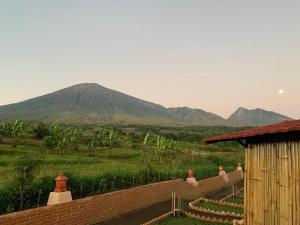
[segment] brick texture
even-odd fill
[[[240,172],[228,173],[228,180],[227,184],[222,176],[206,179],[198,182],[198,186],[195,187],[181,180],[174,180],[157,183],[100,195],[81,199],[70,202],[57,205],[47,206],[4,215],[0,216],[0,224],[11,225],[83,225],[94,224],[114,217],[132,211],[145,208],[157,203],[166,201],[171,198],[171,193],[175,192],[180,195],[185,199],[194,200],[205,195],[207,193],[219,190],[223,188],[228,187],[235,183],[239,182],[242,178]]]

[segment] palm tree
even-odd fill
[[[18,141],[18,135],[22,132],[23,128],[23,122],[18,120],[16,120],[12,127],[11,131],[12,139],[12,147],[16,148]]]

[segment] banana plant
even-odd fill
[[[97,131],[94,136],[92,138],[88,144],[89,155],[91,155],[89,156],[93,155],[93,150],[95,154],[95,150],[97,146],[99,134]]]
[[[151,131],[149,131],[144,138],[143,144],[143,148],[140,148],[139,153],[141,160],[142,163],[146,162],[145,161],[145,155],[147,147],[147,146],[150,142],[150,139]]]
[[[114,136],[114,131],[112,128],[109,132],[108,139],[109,137],[109,154],[111,157],[112,151],[112,143]]]
[[[179,148],[179,146],[178,142],[172,139],[169,141],[168,148],[171,149],[173,152],[173,161],[176,161],[176,154]]]
[[[57,149],[59,153],[59,155],[63,155],[64,154],[66,149],[67,149],[69,145],[68,146],[69,141],[68,143],[68,138],[66,136],[62,136],[59,140],[58,142]]]
[[[110,157],[112,153],[112,148],[114,144],[115,144],[119,137],[118,136],[118,131],[117,133],[114,129],[110,129],[109,133],[108,134],[109,151]]]
[[[143,142],[144,146],[146,146],[149,142],[149,138],[151,134],[151,131],[149,131],[146,135]]]
[[[57,125],[55,125],[49,129],[49,135],[48,135],[43,139],[44,141],[44,145],[45,145],[47,149],[54,150],[56,150],[59,154],[63,154],[68,147],[69,147],[71,142],[70,141],[71,128],[64,129],[61,127]]]
[[[157,136],[156,144],[156,148],[155,153],[158,157],[159,161],[160,164],[162,160],[162,153],[164,149],[165,151],[166,147],[166,138],[162,136]]]
[[[59,147],[58,148],[60,140],[63,133],[63,129],[60,126],[56,125],[53,127],[52,128],[50,132],[50,134],[52,141],[53,146],[52,147],[56,149],[57,151]]]
[[[81,142],[83,137],[83,133],[81,129],[74,128],[76,129],[72,129],[71,132],[70,139],[73,150],[78,151],[79,151],[80,143]]]
[[[2,142],[4,137],[9,135],[9,131],[8,126],[6,123],[2,123],[0,127],[0,145]]]
[[[12,141],[12,147],[16,148],[17,146],[18,140],[19,142],[19,137],[18,137],[21,132],[22,132],[23,128],[23,122],[19,120],[16,120],[12,127],[11,131]]]
[[[169,141],[168,148],[171,149],[175,146],[174,145],[175,141],[172,139]]]
[[[68,127],[67,129],[62,129],[58,134],[58,146],[57,144],[58,150],[60,155],[64,154],[66,150],[70,149],[72,145],[72,141],[71,141],[73,129],[72,127]]]
[[[97,146],[102,147],[107,146],[109,145],[108,134],[107,130],[103,129],[100,129],[95,131],[91,140],[94,138],[97,144]]]
[[[108,139],[109,137],[109,146],[113,145],[112,144],[113,139],[114,135],[114,131],[112,128],[109,132]]]

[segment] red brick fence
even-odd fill
[[[166,201],[171,199],[171,193],[175,192],[183,198],[189,200],[194,200],[207,194],[230,186],[242,180],[241,172],[233,172],[227,174],[228,178],[228,182],[225,182],[225,180],[222,176],[214,177],[199,181],[197,188],[181,180],[174,180],[151,184],[147,185],[100,195],[81,199],[66,203],[32,209],[0,216],[0,224],[11,225],[81,225],[94,224],[114,217],[115,216],[148,207],[154,204]]]

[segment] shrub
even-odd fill
[[[45,136],[49,135],[49,128],[45,125],[47,124],[41,123],[38,124],[38,125],[33,128],[33,133],[35,137],[36,138],[40,140],[42,140]]]
[[[18,180],[22,185],[30,183],[33,179],[34,178],[34,174],[38,168],[41,164],[41,160],[37,160],[29,156],[23,156],[16,162],[15,166],[17,173]]]

